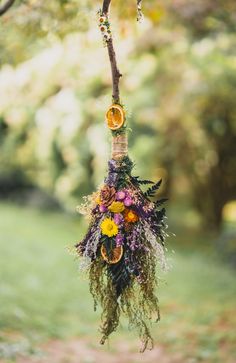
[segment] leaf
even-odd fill
[[[158,190],[162,182],[162,179],[159,180],[159,181],[149,188],[147,190],[144,194],[145,197],[151,197],[155,196],[156,191]]]
[[[163,198],[159,200],[158,200],[155,202],[154,203],[156,207],[158,207],[165,203],[167,200],[168,202],[168,198]]]
[[[166,212],[165,208],[163,208],[159,211],[156,211],[155,214],[155,216],[158,222],[161,222],[162,221],[164,216],[165,216]]]
[[[110,238],[106,236],[107,237],[103,239],[103,244],[106,250],[107,255],[109,259],[112,258],[112,253],[115,246],[115,242],[113,238]]]
[[[143,180],[139,179],[139,176],[132,176],[132,181],[134,184],[143,185],[154,184],[154,182],[149,180]]]
[[[131,279],[130,274],[125,263],[125,261],[123,257],[118,263],[111,265],[108,266],[108,274],[111,278],[116,290],[117,296],[118,298],[120,295],[129,284]]]

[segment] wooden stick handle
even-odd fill
[[[122,75],[119,70],[117,65],[116,56],[113,44],[113,41],[112,36],[106,43],[107,45],[109,58],[111,67],[112,79],[112,87],[113,91],[112,94],[112,98],[114,103],[120,103],[120,99],[119,82],[120,78]],[[102,15],[107,16],[108,16],[109,8],[111,1],[112,0],[104,0],[103,2],[102,11]]]

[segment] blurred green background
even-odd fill
[[[81,238],[86,229],[86,221],[75,213],[75,208],[82,200],[82,196],[93,192],[103,180],[110,151],[111,136],[104,123],[104,115],[111,102],[111,83],[110,66],[97,24],[96,12],[102,4],[98,1],[82,0],[53,0],[46,2],[39,0],[15,1],[14,5],[0,20],[0,304],[0,362],[92,363],[98,360],[105,362],[189,363],[204,362],[234,363],[236,359],[236,289],[235,278],[236,256],[236,4],[234,0],[143,0],[144,20],[136,24],[136,1],[117,1],[112,4],[111,22],[118,62],[122,74],[121,95],[127,111],[129,127],[133,130],[129,134],[130,155],[135,162],[135,175],[150,179],[163,178],[164,182],[160,193],[169,199],[168,210],[170,237],[167,242],[168,254],[172,267],[168,274],[160,276],[159,294],[162,319],[159,325],[153,325],[156,348],[144,355],[137,354],[138,342],[135,333],[128,331],[125,320],[105,348],[99,346],[99,312],[94,313],[87,281],[78,271],[79,262],[65,249]]]

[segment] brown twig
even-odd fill
[[[0,6],[0,16],[4,15],[13,4],[14,4],[15,0],[7,0],[5,3]]]
[[[113,92],[112,96],[114,104],[115,103],[119,103],[120,101],[119,82],[120,78],[122,75],[119,70],[117,65],[116,56],[113,44],[113,41],[111,37],[107,42],[108,53],[111,66],[112,80],[112,84]],[[109,7],[111,2],[111,0],[103,0],[102,13],[103,15],[107,16],[109,11]]]

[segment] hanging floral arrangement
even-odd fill
[[[81,260],[81,266],[89,273],[90,291],[94,299],[94,307],[100,304],[102,308],[101,345],[118,326],[120,315],[123,314],[128,317],[130,328],[137,328],[143,344],[141,351],[153,347],[153,341],[149,327],[150,320],[156,321],[160,319],[158,300],[156,295],[157,279],[156,273],[158,262],[162,269],[166,269],[166,264],[164,243],[166,235],[166,223],[165,210],[162,206],[166,199],[154,201],[154,197],[161,184],[161,179],[156,184],[149,180],[143,180],[132,174],[134,164],[128,156],[128,144],[125,112],[119,97],[119,79],[121,75],[117,67],[116,60],[108,17],[108,12],[110,1],[105,0],[102,9],[99,13],[99,27],[103,36],[103,40],[107,47],[111,64],[113,85],[113,102],[106,114],[106,122],[112,133],[112,156],[108,163],[108,171],[101,189],[86,198],[86,203],[79,208],[80,212],[87,215],[90,221],[87,233],[83,239],[75,245],[76,250]],[[141,1],[138,0],[138,19],[141,15]]]

